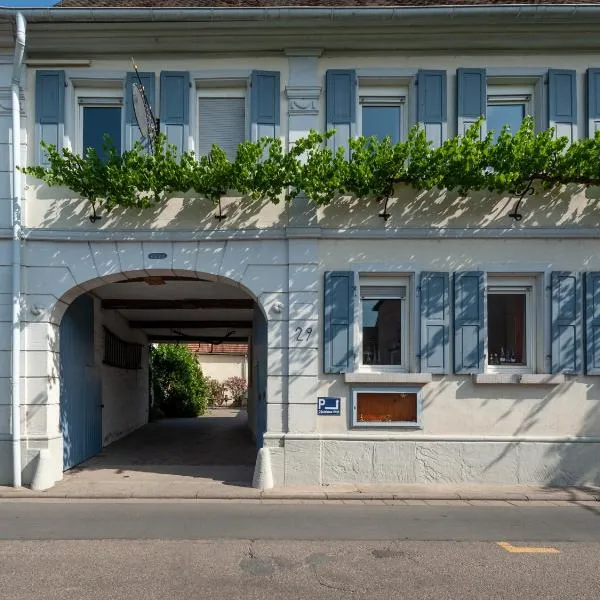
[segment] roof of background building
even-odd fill
[[[218,344],[206,343],[187,343],[188,347],[193,353],[208,354],[227,354],[244,355],[248,353],[248,345],[244,343],[222,343]]]
[[[600,0],[447,0],[62,0],[55,5],[56,8],[239,8],[336,8],[419,7],[443,7],[511,5],[600,5]]]

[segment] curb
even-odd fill
[[[14,499],[27,500],[137,500],[203,500],[228,501],[245,500],[326,501],[353,500],[360,501],[431,501],[462,502],[469,501],[538,502],[543,501],[584,502],[600,502],[600,494],[560,491],[545,493],[517,494],[463,494],[459,493],[435,494],[370,493],[350,492],[299,492],[293,493],[262,491],[253,493],[239,494],[201,494],[195,493],[177,494],[167,493],[163,494],[123,493],[89,493],[73,494],[45,492],[16,492],[0,493],[0,500]]]

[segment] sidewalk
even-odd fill
[[[578,502],[600,502],[600,486],[549,488],[534,486],[464,485],[439,484],[419,485],[346,485],[283,487],[261,490],[230,483],[235,477],[230,478],[228,483],[208,477],[192,476],[188,473],[174,474],[126,471],[121,472],[122,479],[117,482],[112,478],[103,479],[99,471],[93,471],[89,477],[66,478],[48,491],[35,492],[25,488],[18,489],[0,486],[0,499],[158,499],[251,500],[323,501],[334,500],[369,501],[496,501],[537,502],[541,501]]]

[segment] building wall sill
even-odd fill
[[[559,385],[565,382],[565,376],[561,374],[473,374],[473,383],[480,385],[548,385],[550,386]]]
[[[376,373],[370,372],[359,373],[356,372],[352,373],[345,373],[345,383],[383,384],[426,384],[432,381],[432,375],[429,373],[405,373],[383,372]]]

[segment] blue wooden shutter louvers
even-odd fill
[[[597,130],[600,130],[600,68],[591,68],[587,70],[587,133],[588,137],[593,138]]]
[[[64,140],[65,89],[65,72],[61,70],[36,71],[36,91],[35,114],[37,150],[37,161],[40,165],[49,166],[47,154],[40,146],[42,141],[55,145],[58,151],[62,151]]]
[[[417,76],[417,121],[423,125],[428,139],[432,141],[435,147],[439,147],[447,136],[447,80],[446,71],[440,70],[419,70]]]
[[[600,375],[600,272],[586,272],[585,301],[585,371],[587,375]]]
[[[458,122],[457,131],[460,136],[475,122],[481,117],[486,118],[487,114],[487,77],[485,69],[475,68],[459,68],[457,71],[457,110]]]
[[[273,138],[279,136],[280,118],[280,73],[276,71],[252,71],[251,78],[251,139],[255,141],[263,137],[269,137]]]
[[[572,70],[550,69],[548,72],[548,104],[549,126],[555,128],[555,132],[557,136],[567,136],[571,142],[575,140],[577,135],[577,122],[576,71]]]
[[[135,72],[130,72],[126,75],[124,95],[125,94],[124,104],[125,110],[125,149],[130,151],[137,140],[147,145],[147,141],[142,136],[138,126],[133,107],[133,84],[137,83],[141,80],[147,98],[155,117],[157,116],[155,105],[155,74],[147,72],[139,73],[139,78]]]
[[[459,374],[483,373],[484,363],[484,352],[485,298],[486,276],[484,272],[466,272],[455,272],[454,279],[454,372]]]
[[[356,134],[356,72],[352,70],[328,70],[326,74],[326,108],[327,130],[335,129],[335,135],[327,141],[330,147],[334,152],[340,147],[345,149],[346,158],[349,158],[349,139]]]
[[[351,371],[354,361],[353,342],[354,290],[354,273],[342,271],[325,272],[324,281],[324,302],[323,369],[325,373],[341,373]]]
[[[188,149],[189,123],[190,77],[188,72],[163,71],[160,76],[160,117],[161,131],[166,137],[169,144],[174,144],[179,155]]]
[[[578,374],[581,369],[581,285],[578,274],[573,272],[552,272],[551,277],[552,309],[551,329],[552,343],[552,373]]]
[[[422,372],[438,373],[442,374],[448,373],[449,349],[449,330],[450,326],[449,311],[449,274],[444,272],[422,272],[420,280],[421,332],[420,355]]]

